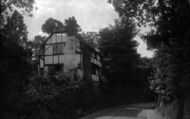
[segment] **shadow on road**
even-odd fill
[[[94,113],[80,119],[147,119],[147,110],[151,110],[155,108],[154,107],[153,104],[132,104],[130,105],[123,105],[118,107],[105,109]]]
[[[120,108],[116,108],[114,109],[109,109],[100,111],[90,115],[84,118],[80,118],[83,119],[107,119],[115,117],[137,117],[137,115],[143,110],[139,109],[132,109]]]

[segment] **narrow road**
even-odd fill
[[[145,104],[133,104],[126,106],[122,106],[110,108],[102,110],[96,112],[86,116],[87,117],[80,118],[83,119],[162,119],[160,115],[157,115],[155,111],[154,110],[153,103],[145,103],[147,104],[143,103]]]

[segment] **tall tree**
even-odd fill
[[[96,32],[86,32],[88,33],[83,33],[81,34],[85,41],[86,40],[92,47],[97,48],[99,44],[98,45],[99,38],[100,40],[100,35]]]
[[[45,36],[37,35],[33,38],[35,39],[29,43],[31,43],[32,50],[35,57],[36,56],[42,55],[43,54],[43,50],[42,50],[44,46],[45,45],[43,45],[47,37]],[[34,58],[36,59],[37,57]]]
[[[130,97],[126,95],[129,95],[137,94],[137,90],[135,89],[137,82],[136,72],[138,68],[139,60],[140,56],[137,53],[135,49],[137,46],[137,42],[133,40],[133,38],[136,34],[135,28],[133,23],[130,21],[123,22],[118,20],[117,22],[116,20],[115,26],[112,26],[108,28],[106,28],[100,31],[100,38],[101,36],[100,43],[100,49],[103,54],[105,58],[103,63],[105,68],[104,67],[104,71],[109,80],[114,94],[118,96],[117,98],[122,95],[121,93],[122,91],[124,100],[122,101],[126,100],[130,100]]]
[[[25,84],[27,80],[26,79],[30,72],[29,58],[31,57],[31,51],[27,46],[27,33],[26,26],[23,22],[23,18],[19,13],[15,11],[11,18],[8,19],[8,24],[4,26],[4,28],[1,32],[1,39],[2,37],[1,44],[1,57],[1,84],[1,94],[3,94],[4,100],[3,99],[4,104],[11,103],[16,100],[23,91],[24,87],[24,83]]]
[[[173,118],[182,119],[183,103],[184,92],[187,88],[189,84],[189,76],[187,71],[190,67],[189,64],[189,60],[186,58],[190,56],[189,49],[190,48],[189,41],[189,35],[190,29],[187,24],[190,24],[190,4],[188,0],[179,1],[177,0],[144,0],[140,1],[136,0],[114,0],[114,5],[119,13],[122,19],[128,18],[133,19],[138,21],[138,25],[146,24],[149,22],[152,26],[156,28],[156,30],[153,30],[147,35],[144,38],[150,48],[156,48],[157,50],[155,60],[155,64],[156,68],[155,72],[154,77],[156,84],[158,90],[157,91],[161,96],[161,104],[168,105],[177,103],[177,108],[171,108],[177,110],[176,114]]]
[[[17,12],[18,8],[23,14],[28,14],[26,15],[32,16],[32,12],[34,0],[25,0],[27,1],[19,0],[1,0],[0,9],[0,15],[1,13],[0,19],[1,23],[0,21],[0,28],[4,28],[2,27],[8,23],[7,20],[7,18],[11,16],[12,12],[13,14],[16,9]]]
[[[0,74],[1,74],[0,85],[1,109],[2,110],[5,108],[9,109],[10,105],[15,101],[17,101],[18,97],[22,94],[24,85],[25,84],[27,80],[26,79],[30,71],[30,66],[28,61],[30,60],[31,52],[31,51],[28,46],[27,37],[27,28],[25,24],[24,23],[23,17],[20,12],[16,11],[19,9],[24,12],[28,14],[30,14],[33,7],[33,0],[26,1],[18,0],[12,0],[6,1],[8,0],[2,0],[1,3],[1,10],[0,37],[1,37],[0,44],[1,60],[0,58],[1,63]]]
[[[52,18],[48,18],[42,26],[42,28],[41,28],[44,33],[50,34],[56,32],[61,32],[65,31],[65,29],[63,23],[58,20]]]
[[[65,28],[69,36],[70,35],[76,35],[79,31],[80,33],[81,29],[77,22],[77,21],[74,16],[73,17],[69,17],[69,18],[65,20]]]
[[[190,55],[189,51],[190,45],[189,38],[190,28],[186,25],[190,23],[190,16],[189,18],[190,10],[190,6],[188,2],[188,0],[184,1],[167,1],[167,2],[160,0],[158,4],[156,9],[159,9],[159,14],[161,14],[160,16],[155,23],[157,27],[157,31],[152,32],[145,37],[147,42],[148,43],[150,47],[156,47],[158,50],[155,61],[156,61],[157,70],[155,73],[156,80],[158,83],[159,81],[158,86],[163,91],[158,93],[162,96],[160,102],[166,104],[166,105],[170,102],[176,102],[177,106],[176,111],[177,109],[176,117],[174,118],[181,119],[183,118],[183,105],[185,93],[184,93],[188,88],[190,84],[189,77],[187,71],[190,67],[189,62],[190,61],[186,59]]]
[[[32,46],[36,49],[40,48],[40,47],[44,42],[46,38],[45,36],[37,35],[34,37],[33,45],[35,46]]]

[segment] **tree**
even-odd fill
[[[26,13],[30,15],[33,8],[33,0],[24,1],[20,0],[2,0],[1,3],[1,14],[0,21],[1,19],[0,28],[0,38],[1,36],[0,44],[1,60],[0,58],[1,63],[0,74],[1,75],[0,84],[1,110],[8,109],[13,105],[13,103],[17,101],[20,96],[23,92],[25,83],[27,82],[27,78],[30,72],[30,61],[29,63],[32,54],[30,49],[29,48],[27,38],[27,28],[25,24],[24,23],[23,17],[20,12],[22,12]]]
[[[69,18],[65,20],[65,28],[69,36],[70,35],[75,35],[79,32],[81,31],[80,27],[77,22],[77,21],[74,16],[73,17],[69,17]]]
[[[38,49],[39,49],[44,42],[46,38],[45,36],[37,35],[34,37],[33,46],[33,48]]]
[[[37,35],[33,38],[35,39],[29,43],[31,43],[31,48],[32,46],[33,53],[35,57],[33,57],[33,60],[37,62],[35,63],[40,63],[38,62],[39,58],[38,60],[39,55],[43,55],[44,43],[47,37],[45,36]]]
[[[100,38],[99,34],[96,32],[86,32],[88,33],[83,33],[81,34],[85,41],[86,40],[92,47],[97,48],[98,46],[98,42]]]
[[[1,39],[2,37],[1,44],[1,72],[1,84],[1,91],[0,89],[3,99],[3,104],[7,106],[6,104],[11,103],[14,101],[16,101],[23,92],[24,91],[24,87],[27,82],[27,78],[30,73],[30,61],[29,63],[32,54],[31,49],[29,49],[27,42],[27,33],[26,26],[23,21],[23,16],[16,11],[12,15],[9,19],[8,17],[8,22],[1,31]]]
[[[181,119],[183,118],[183,112],[184,98],[185,94],[185,90],[188,90],[188,86],[190,85],[189,78],[187,71],[190,67],[189,63],[190,63],[186,58],[190,55],[188,49],[190,48],[189,37],[190,28],[186,25],[190,23],[189,21],[190,19],[189,15],[190,8],[188,2],[189,1],[169,1],[166,3],[163,1],[159,1],[157,10],[159,7],[160,9],[159,13],[162,15],[159,18],[155,23],[156,26],[157,24],[157,31],[152,33],[145,37],[148,44],[149,43],[150,48],[151,47],[156,47],[158,50],[155,61],[158,68],[154,75],[155,75],[155,80],[160,83],[158,83],[158,88],[160,88],[159,92],[158,92],[161,97],[161,99],[160,103],[164,103],[166,105],[171,104],[169,103],[174,104],[175,101],[178,105],[176,109],[177,110],[176,117],[174,118]],[[162,88],[163,86],[164,84],[164,88]]]
[[[52,18],[48,18],[42,26],[42,28],[41,28],[44,33],[50,34],[56,32],[61,32],[65,31],[63,23],[57,20]]]
[[[177,105],[176,112],[173,118],[182,119],[183,111],[184,93],[190,83],[189,78],[187,71],[190,67],[187,58],[190,54],[189,51],[190,45],[189,40],[189,34],[190,30],[188,26],[190,22],[189,12],[190,12],[190,4],[188,0],[181,1],[175,0],[170,0],[166,1],[162,0],[155,1],[147,0],[137,1],[127,0],[115,0],[114,6],[119,13],[121,18],[123,19],[127,18],[134,19],[138,21],[139,25],[143,25],[148,23],[152,23],[150,25],[156,28],[156,30],[153,30],[144,37],[144,39],[147,43],[150,48],[156,48],[157,50],[155,58],[155,65],[156,69],[153,75],[154,79],[156,83],[156,92],[162,97],[160,102],[165,105],[173,105],[176,101]],[[167,112],[172,111],[171,109]],[[162,106],[158,105],[160,107]],[[164,108],[164,106],[161,107]]]
[[[0,28],[4,28],[2,27],[7,24],[7,18],[13,13],[19,9],[23,14],[28,14],[26,15],[32,16],[32,15],[31,11],[33,10],[33,6],[34,0],[25,0],[27,1],[19,0],[1,0],[0,9],[0,15],[1,13],[0,19],[1,23],[0,21]]]
[[[117,20],[119,21],[116,21],[115,25],[108,28],[102,29],[99,34],[100,34],[100,49],[104,56],[103,65],[104,74],[105,74],[109,81],[112,88],[112,91],[114,95],[118,95],[116,96],[117,98],[116,99],[120,98],[124,99],[121,101],[130,100],[134,100],[134,95],[142,94],[139,93],[137,88],[140,80],[136,80],[139,78],[136,73],[139,71],[138,65],[140,64],[140,58],[139,54],[136,53],[137,42],[132,39],[136,35],[136,31],[134,25],[132,21],[127,21],[125,22]],[[122,96],[122,95],[123,93],[123,97],[119,97]]]

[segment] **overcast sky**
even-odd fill
[[[45,23],[46,20],[51,17],[58,20],[62,21],[64,24],[64,20],[68,18],[68,17],[75,16],[76,19],[78,23],[81,27],[83,31],[99,31],[99,29],[104,28],[110,25],[110,24],[114,24],[114,19],[118,18],[118,14],[114,11],[113,6],[107,3],[107,0],[35,0],[35,7],[37,7],[37,9],[33,11],[34,15],[33,17],[25,17],[25,22],[27,25],[29,34],[28,35],[29,39],[33,39],[35,35],[42,34],[41,27],[43,23]],[[140,43],[139,47],[137,49],[138,53],[139,53],[143,56],[148,56],[148,57],[152,56],[152,52],[146,50],[146,46],[143,42],[139,37],[134,38]]]

